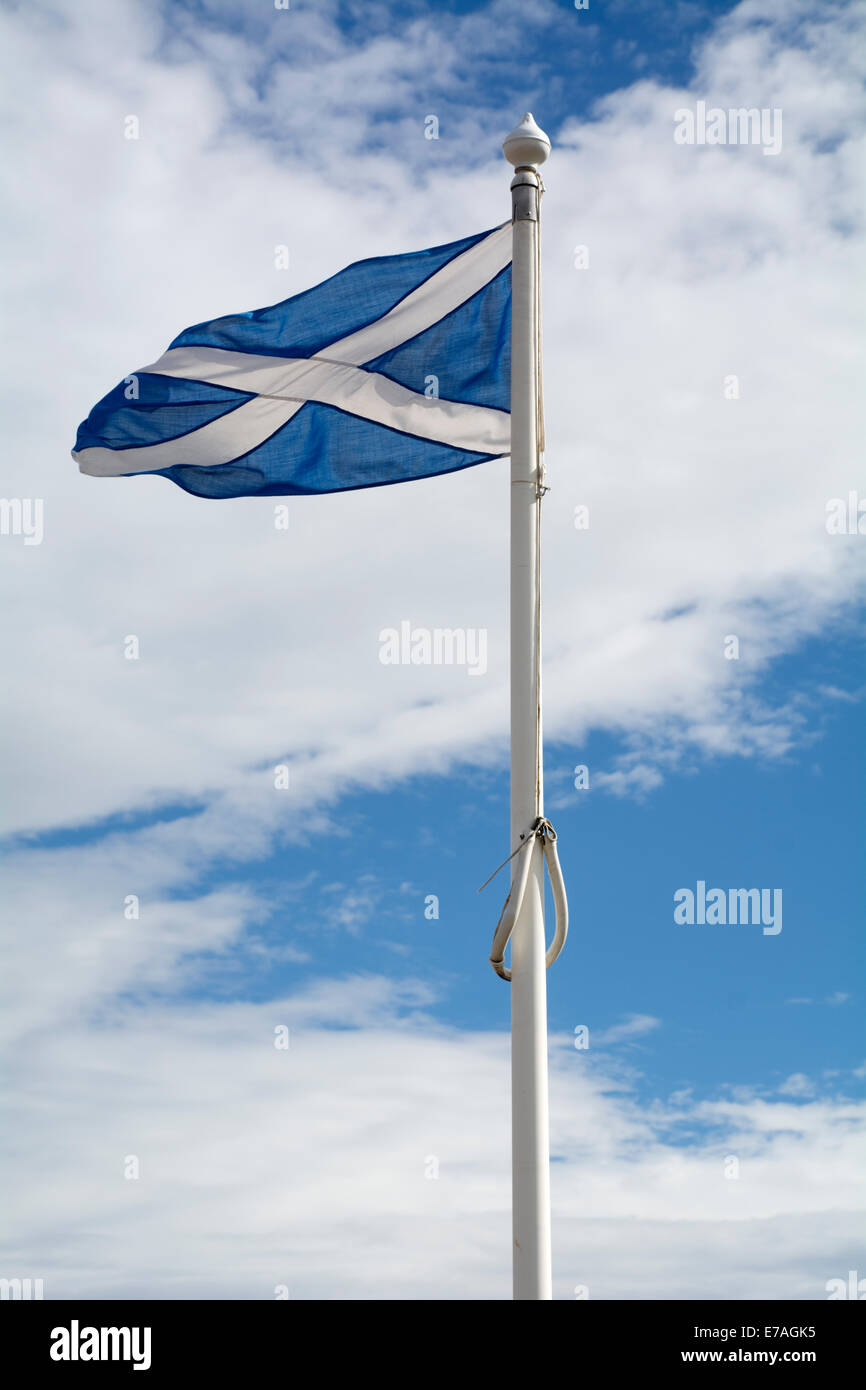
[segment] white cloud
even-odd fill
[[[275,533],[269,501],[207,504],[157,480],[80,479],[68,457],[75,421],[122,373],[155,356],[183,323],[278,298],[319,280],[352,258],[448,239],[507,215],[507,170],[489,133],[490,162],[469,170],[461,160],[473,119],[441,141],[432,165],[420,130],[400,129],[400,157],[371,147],[379,100],[361,72],[385,81],[430,59],[448,75],[468,19],[349,45],[332,26],[330,12],[295,14],[260,95],[252,77],[254,41],[174,18],[178,33],[160,57],[158,13],[94,4],[65,8],[63,25],[32,7],[4,15],[11,79],[7,100],[19,175],[6,265],[16,265],[14,347],[5,374],[19,417],[7,442],[6,492],[45,496],[46,538],[39,548],[2,540],[16,599],[3,642],[19,674],[6,716],[18,800],[5,811],[10,829],[66,824],[177,798],[218,799],[234,818],[279,757],[296,764],[308,803],[357,784],[502,755],[505,726],[505,464],[394,489],[291,502],[291,531]],[[785,49],[790,13],[752,29],[753,4],[731,16],[705,50],[694,92],[785,106],[785,152],[769,161],[757,149],[676,147],[671,114],[684,95],[646,81],[606,98],[595,121],[567,124],[546,172],[545,323],[550,492],[545,531],[547,736],[577,740],[590,727],[607,727],[658,758],[691,745],[714,753],[777,756],[808,732],[798,704],[765,707],[754,685],[771,660],[832,623],[859,584],[861,546],[824,531],[824,500],[854,487],[861,412],[855,389],[856,318],[848,289],[862,248],[851,174],[860,113],[856,53],[840,18],[801,5],[798,49]],[[471,689],[444,668],[381,668],[376,634],[406,612],[418,621],[490,628],[491,671]],[[250,134],[274,113],[283,134],[270,144]],[[339,115],[324,94],[337,74],[348,81]],[[134,109],[143,122],[140,141],[123,139],[123,117]],[[273,246],[290,243],[291,272],[273,269]],[[851,135],[834,149],[818,151],[844,118]],[[572,269],[574,243],[590,245],[590,269]],[[141,660],[123,660],[123,637],[140,636]],[[576,504],[590,505],[590,530],[572,528]],[[506,129],[514,113],[485,112],[485,127]],[[726,374],[740,377],[740,400],[722,399]],[[723,638],[739,635],[740,661],[724,660]],[[34,85],[46,94],[37,120],[28,96]],[[307,148],[314,111],[317,157]]]
[[[811,1005],[817,1002],[833,1007],[839,1007],[848,1001],[851,997],[849,993],[842,991],[835,991],[834,993],[826,997],[822,1000],[816,1001],[810,997],[800,996],[788,998],[785,1002],[790,1005]]]
[[[649,1015],[634,1014],[621,1023],[593,1034],[592,1041],[594,1045],[609,1046],[643,1036],[659,1027],[662,1021]]]
[[[815,1090],[815,1084],[803,1073],[793,1073],[779,1088],[779,1094],[799,1097],[813,1096]]]
[[[611,772],[600,771],[595,774],[593,780],[595,786],[605,788],[620,796],[632,794],[644,795],[662,783],[663,777],[657,768],[648,766],[642,763],[638,763],[625,768],[617,769]]]
[[[507,1298],[510,1285],[510,1202],[506,1035],[444,1028],[418,1014],[430,1000],[429,989],[415,982],[346,979],[263,1004],[118,1006],[93,1027],[75,1021],[31,1035],[17,1053],[7,1139],[9,1216],[3,1273],[43,1277],[48,1297],[272,1297],[275,1284],[287,1284],[294,1298]],[[840,1102],[680,1104],[650,1114],[565,1039],[555,1040],[552,1079],[555,1296],[570,1299],[576,1284],[589,1284],[591,1297],[823,1298],[825,1280],[849,1268],[853,1225],[862,1206],[863,1108]],[[274,1028],[290,1027],[289,1050],[274,1048]],[[140,1161],[140,1179],[123,1178],[129,1155]],[[726,1161],[738,1155],[739,1176],[726,1178]],[[438,1159],[438,1180],[424,1177]],[[50,1106],[41,1099],[50,1076]]]

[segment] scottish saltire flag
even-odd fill
[[[331,492],[417,479],[457,470],[510,451],[511,223],[490,232],[419,252],[357,262],[318,286],[271,307],[216,319],[182,331],[159,360],[130,374],[95,406],[79,430],[73,455],[83,473],[98,476],[161,474],[195,495],[215,498]]]

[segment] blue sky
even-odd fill
[[[594,3],[379,5],[102,5],[95,1],[5,13],[18,188],[7,251],[18,347],[9,369],[17,406],[4,495],[45,499],[45,541],[0,537],[0,554],[17,598],[4,640],[16,677],[8,702],[9,806],[11,1173],[24,1174],[3,1269],[47,1278],[50,1296],[267,1297],[285,1280],[297,1297],[508,1297],[508,989],[486,962],[507,876],[475,891],[507,853],[506,470],[502,463],[392,489],[291,501],[288,532],[275,529],[272,499],[200,502],[157,478],[80,478],[67,455],[78,421],[122,374],[155,357],[185,324],[287,297],[357,259],[468,236],[507,217],[508,173],[497,144],[528,106],[554,139],[543,210],[549,496],[545,504],[546,792],[569,892],[572,933],[549,981],[556,1297],[587,1281],[594,1297],[818,1297],[862,1257],[864,805],[862,535],[829,536],[826,503],[866,484],[858,461],[857,322],[849,290],[864,250],[854,171],[863,118],[851,5]],[[403,621],[489,631],[489,672],[381,666],[379,632]],[[784,110],[783,149],[678,147],[673,113],[698,100]],[[675,923],[674,892],[697,884],[782,890],[783,930]],[[270,1040],[284,1022],[294,1039],[284,1067]],[[118,1176],[128,1153],[141,1156],[141,1180]],[[22,370],[38,350],[48,391]],[[442,1181],[424,1179],[428,1154],[441,1157]],[[721,1173],[729,1153],[743,1160],[737,1183]],[[589,1025],[589,1052],[572,1047],[575,1026]],[[140,118],[140,140],[121,134],[130,111]],[[289,790],[274,789],[275,765],[289,766]],[[591,527],[575,530],[574,507],[587,504]],[[140,660],[123,657],[129,633],[140,638]],[[589,767],[589,790],[574,789],[576,765]]]

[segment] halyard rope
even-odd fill
[[[545,954],[547,969],[557,959],[565,943],[568,927],[568,909],[563,877],[556,847],[557,835],[551,823],[542,813],[541,642],[541,502],[548,489],[545,483],[544,451],[545,441],[541,362],[542,347],[541,320],[540,203],[544,188],[539,174],[539,218],[536,224],[536,277],[537,293],[535,299],[537,446],[535,483],[536,491],[536,644],[534,653],[536,692],[536,752],[535,821],[529,832],[521,836],[521,842],[480,887],[479,893],[502,868],[528,847],[533,847],[522,859],[511,883],[494,935],[490,961],[497,975],[509,982],[512,973],[504,964],[504,955],[523,902],[536,839],[540,840],[551,884],[555,909],[555,932],[553,941]]]

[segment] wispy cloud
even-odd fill
[[[622,1022],[609,1028],[593,1034],[593,1043],[602,1046],[612,1046],[623,1042],[627,1042],[646,1035],[661,1026],[661,1020],[648,1015],[634,1014]]]
[[[40,1273],[49,1297],[271,1297],[280,1283],[296,1298],[416,1298],[509,1296],[507,1035],[443,1027],[425,1016],[431,992],[418,982],[348,978],[260,1004],[122,1007],[98,1028],[77,1022],[64,1028],[62,1050],[44,1030],[16,1055],[7,1141],[9,1213],[2,1257],[4,1270]],[[829,1100],[695,1102],[682,1093],[673,1109],[648,1110],[565,1041],[552,1047],[552,1080],[556,1297],[570,1298],[575,1284],[589,1284],[592,1297],[822,1298],[825,1281],[850,1267],[853,1223],[862,1206],[863,1106]],[[50,1075],[52,1104],[33,1103]],[[58,1181],[57,1132],[63,1133],[62,1181]],[[129,1157],[138,1159],[140,1177],[129,1179]]]

